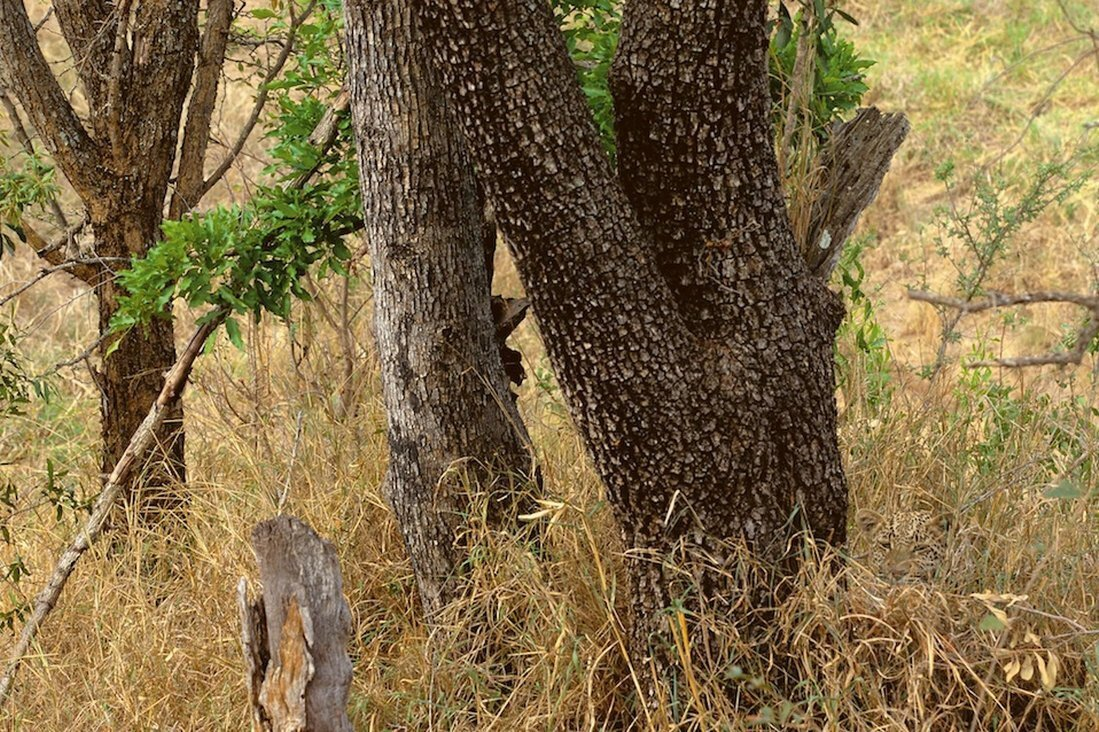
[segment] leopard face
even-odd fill
[[[945,557],[949,519],[943,515],[921,510],[898,511],[885,516],[869,509],[863,509],[856,514],[855,523],[869,544],[868,566],[886,580],[896,582],[924,581],[932,578]]]

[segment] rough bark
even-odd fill
[[[244,578],[237,589],[242,625],[242,643],[248,670],[249,693],[256,729],[280,732],[350,732],[352,728],[346,710],[353,669],[347,650],[352,628],[350,610],[342,591],[342,580],[335,548],[296,517],[282,516],[257,524],[252,534],[252,544],[256,554],[263,591],[258,601],[249,601]]]
[[[411,26],[408,0],[349,0],[345,5],[353,120],[357,134],[367,239],[372,263],[376,338],[388,424],[390,463],[383,488],[403,533],[426,613],[433,616],[454,594],[456,569],[464,557],[455,537],[472,508],[470,490],[487,492],[490,522],[512,510],[513,487],[520,487],[531,466],[528,437],[513,403],[500,356],[490,304],[490,279],[484,257],[482,204],[468,155],[426,63],[426,46]]]
[[[230,26],[233,18],[234,0],[208,0],[207,15],[194,76],[194,86],[188,106],[187,119],[181,142],[176,187],[173,193],[169,210],[169,218],[176,219],[197,205],[204,191],[204,179],[206,155],[215,105],[226,52]]]
[[[619,176],[610,171],[547,4],[538,0],[504,0],[487,6],[475,0],[413,0],[439,70],[461,120],[500,227],[513,252],[555,370],[618,519],[631,557],[635,659],[643,660],[663,625],[671,585],[659,560],[681,545],[703,552],[719,565],[733,560],[728,545],[744,543],[775,570],[768,587],[723,586],[716,572],[700,578],[702,593],[741,593],[759,607],[770,603],[774,579],[793,568],[789,539],[803,528],[820,541],[845,541],[846,487],[837,441],[832,347],[843,306],[808,269],[791,231],[773,149],[766,71],[765,1],[628,2],[612,83],[617,117]]]
[[[136,429],[142,422],[149,404],[155,400],[163,382],[163,375],[176,360],[174,330],[169,308],[167,318],[159,317],[126,333],[117,344],[105,344],[105,349],[115,348],[96,369],[95,376],[101,397],[102,473],[106,476],[123,453]],[[157,445],[147,456],[145,464],[135,475],[131,493],[127,493],[127,505],[136,508],[141,525],[154,525],[161,519],[175,515],[186,502],[186,494],[180,487],[186,480],[183,405],[178,401],[173,403],[158,430]],[[93,222],[97,255],[113,257],[141,256],[159,235],[160,208],[141,212],[132,212],[121,219]],[[110,332],[110,320],[118,309],[119,296],[124,294],[112,276],[105,275],[95,286],[101,335]]]

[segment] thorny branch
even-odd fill
[[[1017,294],[991,293],[985,300],[966,300],[949,297],[926,291],[908,290],[908,298],[929,303],[937,307],[956,311],[958,320],[963,315],[1011,306],[1042,303],[1066,303],[1086,308],[1090,313],[1089,318],[1076,334],[1074,346],[1071,350],[1040,355],[980,360],[966,363],[966,367],[996,366],[1014,368],[1048,365],[1078,365],[1099,333],[1099,297],[1059,291],[1044,291]]]

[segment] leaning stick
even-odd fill
[[[77,563],[101,532],[108,516],[126,485],[133,471],[156,440],[157,433],[171,407],[178,401],[196,360],[207,338],[222,324],[229,314],[227,308],[217,311],[194,331],[188,344],[167,374],[163,388],[112,471],[83,528],[58,561],[47,584],[35,598],[33,612],[24,625],[0,682],[0,707],[4,704],[10,693],[15,675],[35,638],[39,627],[55,606]]]

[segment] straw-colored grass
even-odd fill
[[[252,525],[274,513],[285,490],[285,510],[303,518],[338,547],[354,623],[351,713],[357,730],[586,730],[645,729],[1015,730],[1099,730],[1099,532],[1095,361],[1071,372],[963,373],[951,365],[930,383],[914,375],[938,349],[938,322],[929,306],[907,302],[902,289],[926,271],[930,285],[948,289],[953,273],[933,252],[932,210],[944,197],[931,173],[948,157],[971,172],[1021,136],[1002,161],[1008,174],[1062,154],[1087,121],[1099,120],[1099,68],[1081,69],[1057,90],[1047,111],[1026,128],[1030,110],[1082,46],[1060,47],[1028,61],[1027,55],[1072,36],[1056,2],[931,0],[873,3],[858,1],[847,7],[862,23],[853,40],[880,64],[870,71],[871,103],[908,113],[914,130],[859,230],[875,242],[864,258],[877,320],[891,339],[888,348],[864,355],[846,330],[838,348],[848,364],[840,391],[841,437],[854,506],[887,511],[932,506],[954,518],[945,566],[927,583],[888,585],[860,566],[866,540],[855,535],[848,550],[852,567],[841,580],[825,569],[834,563],[807,550],[804,569],[769,624],[775,655],[747,646],[724,609],[668,617],[683,633],[676,655],[688,685],[647,716],[630,701],[643,668],[630,668],[625,658],[626,584],[617,529],[561,400],[533,325],[525,324],[517,336],[530,375],[519,404],[536,440],[551,506],[540,519],[546,548],[537,558],[523,539],[471,524],[467,597],[435,628],[423,624],[400,534],[378,490],[385,470],[384,420],[369,332],[369,288],[365,278],[352,282],[351,305],[366,305],[352,323],[355,389],[344,389],[348,374],[339,335],[317,305],[298,306],[292,328],[269,320],[248,329],[243,354],[225,343],[201,359],[186,400],[192,502],[187,529],[169,536],[134,533],[123,543],[98,545],[81,564],[18,678],[15,694],[0,715],[7,730],[215,730],[249,726],[233,591],[239,576],[255,576],[248,539]],[[78,492],[96,490],[98,396],[80,366],[58,372],[55,397],[25,417],[0,420],[0,477],[29,494],[42,483],[48,458]],[[997,271],[994,287],[1084,289],[1091,287],[1099,213],[1094,184],[1032,225]],[[95,340],[90,299],[58,277],[20,297],[10,316],[30,334],[24,345],[35,369],[45,369]],[[41,510],[16,516],[10,528],[31,572],[17,592],[33,594],[74,528]],[[1011,352],[1047,349],[1079,312],[1034,307],[1025,326],[999,331],[996,319],[966,321],[965,336]],[[24,254],[0,261],[0,284],[23,279],[35,266]],[[881,403],[867,385],[884,371],[893,387],[892,399]],[[498,286],[516,293],[517,278],[502,256]],[[1069,7],[1096,25],[1094,9],[1075,1]],[[334,309],[338,282],[317,285]],[[180,334],[194,314],[181,313]]]

